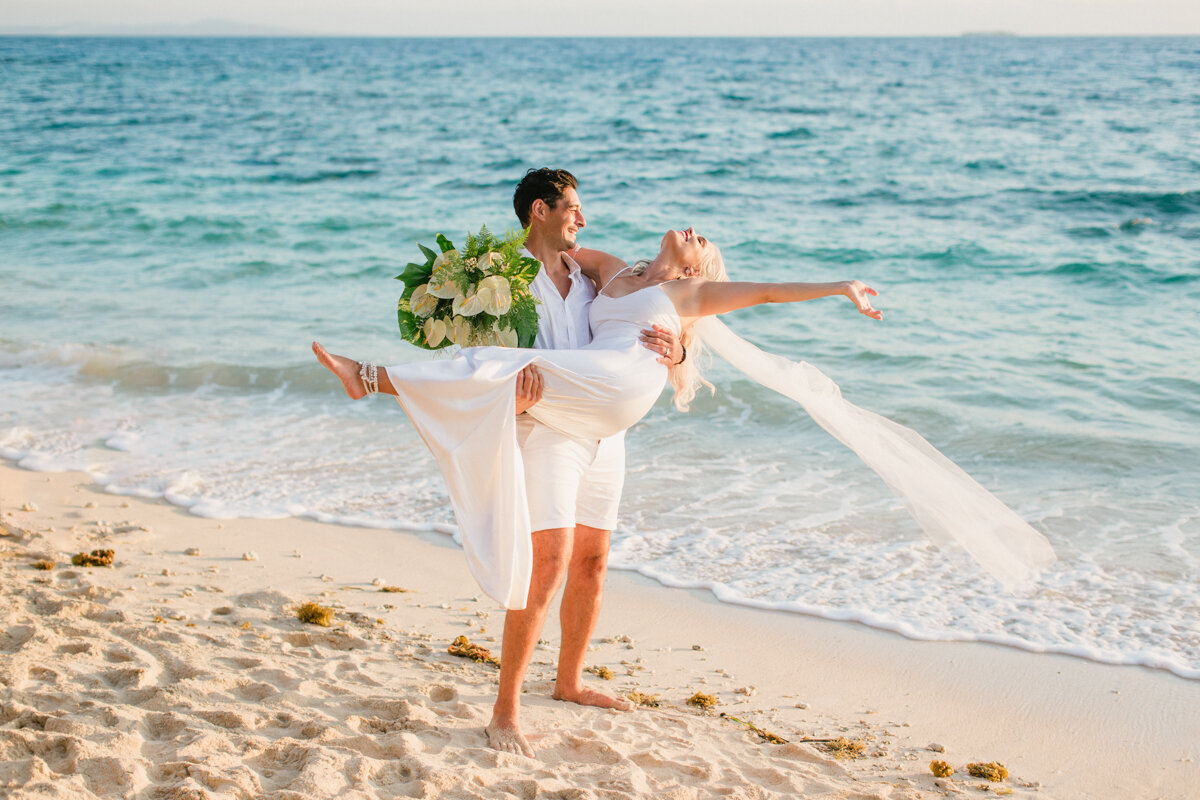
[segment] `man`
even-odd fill
[[[601,605],[611,531],[614,526],[624,475],[624,433],[597,442],[571,439],[523,415],[518,422],[518,435],[523,455],[532,528],[533,568],[526,608],[506,611],[501,657],[500,686],[487,732],[490,745],[497,750],[533,757],[533,749],[519,727],[520,690],[552,600],[566,578],[560,610],[561,642],[554,699],[625,711],[632,708],[631,702],[583,686],[582,675],[586,650],[597,621]],[[581,347],[591,341],[587,312],[597,292],[593,277],[584,273],[571,255],[578,254],[577,233],[586,225],[575,179],[568,171],[545,169],[529,170],[514,191],[514,208],[523,227],[528,229],[526,251],[543,264],[530,289],[540,302],[537,347],[555,349]],[[678,363],[684,355],[672,332],[658,328],[643,332],[643,342],[668,365]],[[517,411],[522,413],[541,397],[541,378],[531,366],[519,375]]]

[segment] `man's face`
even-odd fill
[[[578,194],[574,188],[567,188],[553,208],[542,204],[544,211],[544,218],[539,221],[548,235],[559,238],[557,244],[559,250],[571,250],[575,248],[577,234],[586,224]]]

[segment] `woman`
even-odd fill
[[[515,383],[522,368],[536,363],[544,377],[543,398],[527,412],[544,424],[577,438],[600,439],[629,427],[645,416],[661,393],[668,371],[639,341],[639,331],[654,324],[672,329],[687,349],[683,362],[669,370],[677,405],[684,410],[702,382],[696,364],[702,340],[757,381],[798,401],[820,425],[861,456],[909,505],[910,510],[939,546],[955,541],[994,576],[1012,588],[1055,558],[1046,540],[916,433],[844,401],[836,385],[812,366],[764,354],[707,317],[755,305],[845,295],[867,317],[882,319],[868,298],[878,293],[858,281],[816,284],[728,282],[718,249],[690,228],[665,234],[657,257],[634,268],[613,257],[589,251],[581,254],[600,275],[601,290],[591,307],[592,343],[578,350],[530,350],[489,347],[463,349],[453,360],[379,368],[328,353],[319,343],[312,346],[320,361],[338,376],[350,398],[357,399],[375,391],[395,395],[436,458],[448,486],[468,564],[484,591],[508,608],[524,608],[533,558],[523,472],[516,440]],[[703,326],[703,339],[693,336]]]
[[[690,229],[665,234],[657,257],[634,268],[615,258],[592,253],[603,286],[591,309],[592,343],[580,350],[536,350],[489,347],[463,349],[455,359],[378,368],[328,353],[319,343],[312,346],[319,360],[339,377],[348,395],[355,400],[375,391],[396,396],[438,462],[446,481],[471,570],[485,592],[509,608],[524,608],[532,558],[523,471],[516,442],[515,385],[517,374],[530,363],[537,364],[545,382],[541,400],[528,412],[544,424],[576,438],[601,439],[628,428],[642,418],[660,396],[668,371],[639,341],[639,332],[654,323],[672,329],[692,351],[671,372],[678,406],[685,408],[701,380],[696,365],[699,349],[690,329],[699,318],[763,303],[800,301],[841,294],[850,298],[864,315],[881,319],[866,297],[877,293],[859,282],[766,284],[728,282],[718,248]]]

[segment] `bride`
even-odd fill
[[[312,347],[320,362],[338,377],[352,400],[377,392],[395,395],[436,459],[446,481],[470,569],[484,591],[510,610],[524,608],[533,561],[524,478],[516,436],[516,380],[526,366],[536,363],[545,383],[541,400],[527,411],[539,421],[574,438],[601,439],[632,426],[652,408],[668,379],[668,371],[639,341],[639,331],[654,324],[671,329],[686,348],[683,361],[668,370],[677,406],[684,411],[704,380],[696,367],[703,343],[713,344],[740,368],[759,362],[757,380],[797,399],[823,426],[863,457],[908,502],[915,515],[939,545],[954,538],[1000,579],[1027,577],[1032,567],[1046,564],[1049,546],[1042,537],[915,433],[845,402],[834,384],[809,365],[771,358],[706,317],[760,304],[804,301],[841,294],[853,302],[860,313],[877,320],[883,316],[868,300],[877,292],[857,280],[828,283],[764,283],[728,281],[719,249],[691,229],[666,232],[655,259],[632,266],[594,250],[579,254],[600,277],[601,288],[590,310],[593,342],[578,350],[544,350],[483,347],[462,349],[454,359],[378,367],[329,353],[317,342]],[[773,385],[781,375],[806,366],[812,373],[796,376],[803,387]],[[909,485],[912,470],[928,469],[930,487]],[[970,530],[961,530],[962,513],[967,515]],[[944,504],[954,513],[948,518],[939,512]],[[893,464],[897,451],[908,457]],[[866,436],[860,447],[851,440]],[[982,513],[984,529],[975,524]]]

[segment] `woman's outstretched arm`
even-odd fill
[[[702,279],[685,279],[661,284],[682,317],[697,317],[717,315],[742,308],[763,304],[800,302],[824,297],[842,295],[851,300],[862,314],[877,320],[882,318],[882,312],[872,307],[868,296],[877,296],[877,291],[856,280],[825,283],[766,283],[711,281]]]

